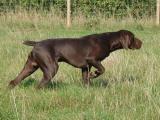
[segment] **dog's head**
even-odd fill
[[[125,30],[121,30],[119,31],[120,35],[120,42],[123,48],[126,49],[140,49],[142,45],[142,41],[135,37],[133,33],[129,31]]]

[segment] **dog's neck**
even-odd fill
[[[110,52],[117,51],[115,50],[123,49],[123,47],[119,40],[118,39],[116,40],[110,40],[110,49],[109,47],[110,51]]]

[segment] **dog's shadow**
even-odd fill
[[[69,84],[57,81],[52,82],[48,83],[48,86],[47,84],[46,89],[60,89],[65,87],[70,86]],[[93,79],[91,86],[89,87],[96,87],[96,88],[100,87],[104,87],[104,88],[108,86],[108,80],[99,79],[95,79],[94,81]],[[35,86],[36,87],[38,82],[37,81],[36,79],[32,78],[28,78],[27,80],[23,81],[21,85],[20,86],[20,87],[27,88],[32,87],[30,86]]]
[[[49,82],[47,86],[46,85],[46,89],[58,89],[68,86],[66,85],[68,84],[57,81],[53,81],[55,82]],[[27,88],[31,86],[32,86],[36,87],[38,83],[38,81],[36,79],[32,78],[28,78],[27,80],[23,81],[21,85],[20,86],[20,87]]]
[[[54,82],[50,82],[46,87],[48,89],[60,89],[65,88],[69,86],[69,84],[57,81],[52,81]]]
[[[108,87],[109,83],[108,80],[102,79],[96,79],[92,81],[92,83],[91,87],[97,87],[95,88],[104,87],[104,88]]]
[[[26,80],[24,80],[20,86],[21,87],[27,88],[31,86],[36,85],[36,80],[33,78],[29,78]]]
[[[109,86],[109,84],[112,84],[112,82],[115,82],[119,80],[115,79],[111,81],[107,79],[99,78],[101,79],[95,79],[91,81],[92,85],[91,83],[90,87],[100,88],[101,87],[105,88]],[[58,89],[65,88],[69,86],[71,86],[68,82],[68,84],[63,82],[55,81],[51,82],[46,86],[46,89]],[[27,88],[31,86],[35,86],[36,87],[38,83],[36,79],[32,78],[28,78],[27,80],[23,81],[21,85],[19,86],[22,87]],[[128,81],[130,82],[134,82],[135,80],[136,79],[132,76],[130,76],[129,78],[128,76]],[[123,82],[126,80],[121,80],[121,82]],[[81,82],[80,84],[82,85]]]
[[[92,80],[92,84],[93,82],[92,86],[94,87],[98,87],[96,88],[100,87],[104,87],[104,88],[108,87],[114,83],[122,82],[120,83],[126,82],[126,81],[130,83],[134,83],[135,81],[140,79],[141,78],[131,75],[129,76],[123,76],[119,81],[118,79],[113,77],[114,78],[109,79],[105,78],[101,78]]]

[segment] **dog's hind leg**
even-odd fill
[[[38,84],[37,88],[39,89],[45,87],[51,80],[55,75],[56,74],[58,70],[58,66],[57,62],[53,62],[49,64],[45,64],[44,66],[41,66],[41,69],[43,73],[43,77],[39,84]]]
[[[38,69],[39,67],[33,58],[32,53],[28,56],[28,57],[27,61],[24,67],[20,73],[19,74],[14,80],[10,81],[9,86],[11,88],[15,87],[17,84],[18,84],[24,79],[30,75]]]
[[[42,50],[44,51],[38,52],[36,54],[36,59],[39,66],[43,73],[43,77],[37,87],[39,89],[45,87],[51,80],[55,75],[57,73],[59,65],[58,67],[58,60],[53,56],[55,55],[51,56],[48,52],[49,51]]]

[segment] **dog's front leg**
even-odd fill
[[[82,68],[82,77],[84,84],[89,85],[91,84],[90,77],[90,72],[91,66],[86,67]]]
[[[101,63],[100,61],[90,60],[89,59],[89,63],[97,69],[94,73],[91,72],[89,76],[90,76],[91,79],[96,78],[102,74],[104,73],[105,69]]]
[[[42,68],[41,69],[43,73],[43,77],[39,84],[38,83],[37,89],[44,88],[51,80],[56,74],[58,70],[59,66],[58,67],[58,63],[54,62],[51,64],[52,63],[48,64],[44,65],[46,66],[41,66]]]

